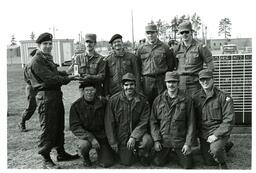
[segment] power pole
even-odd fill
[[[131,14],[132,26],[132,39],[133,51],[135,47],[134,38],[134,30],[133,17],[133,10],[131,10]]]

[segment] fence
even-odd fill
[[[215,67],[214,75],[215,81],[216,86],[230,94],[234,100],[234,106],[236,114],[236,124],[245,124],[243,125],[250,124],[251,126],[252,106],[252,54],[235,54],[226,55],[213,55]]]

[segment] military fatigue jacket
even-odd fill
[[[163,75],[168,71],[173,71],[176,66],[176,64],[175,57],[173,53],[170,49],[169,46],[158,40],[156,44],[151,45],[153,44],[146,43],[139,46],[136,55],[138,58],[140,70],[142,75],[153,75],[151,76]]]
[[[140,74],[138,68],[138,63],[136,58],[134,54],[124,51],[123,55],[118,55],[114,52],[107,57],[106,60],[106,79],[104,83],[104,85],[105,95],[109,95],[111,96],[118,92],[122,90],[122,76],[127,73],[132,73],[135,75],[136,79],[136,87],[137,91],[140,91],[141,86],[140,79]]]
[[[70,79],[68,78],[68,74],[64,71],[59,71],[57,70],[57,66],[53,61],[53,59],[51,55],[45,54],[42,52],[38,50],[28,66],[28,73],[31,83],[32,87],[37,90],[60,90],[61,86],[69,83]]]
[[[107,109],[107,113],[105,119],[105,125],[106,133],[110,145],[116,144],[120,144],[125,145],[130,137],[135,138],[138,142],[147,130],[150,112],[149,104],[144,96],[138,93],[137,92],[132,101],[128,101],[124,93],[124,91],[120,91],[111,97],[108,104]]]
[[[91,81],[99,83],[103,83],[105,76],[105,61],[102,60],[105,58],[96,52],[95,51],[93,56],[90,56],[85,52],[86,53],[76,54],[73,60],[73,64],[71,66],[72,70],[75,62],[78,64],[78,69],[81,76],[85,75],[89,75],[91,77],[88,79],[91,83]]]
[[[164,147],[169,147],[180,148],[184,145],[192,146],[192,141],[195,136],[195,123],[193,103],[191,97],[187,96],[181,91],[179,91],[177,96],[172,102],[172,104],[169,104],[169,97],[167,89],[155,99],[153,103],[151,112],[150,123],[151,134],[154,141],[160,141]]]
[[[203,64],[205,63],[207,64],[213,61],[211,52],[209,50],[206,46],[199,42],[194,39],[193,39],[191,44],[190,47],[187,48],[184,44],[185,43],[181,42],[177,45],[174,46],[173,49],[175,55],[178,61],[178,67],[177,69],[180,74],[187,75],[197,75],[199,74],[197,73],[203,69]]]
[[[194,104],[195,104],[196,116],[196,120],[199,132],[199,136],[206,139],[211,135],[215,135],[217,137],[229,136],[231,132],[234,122],[235,115],[233,105],[233,99],[228,95],[216,87],[214,87],[211,95],[207,97],[205,93],[202,89],[196,92],[193,96]]]
[[[80,139],[92,141],[95,137],[100,138],[106,138],[104,127],[104,120],[106,105],[107,101],[102,97],[98,97],[94,100],[93,104],[89,104],[85,101],[84,97],[81,97],[72,104],[70,110],[70,118],[69,120],[70,128],[73,134]]]

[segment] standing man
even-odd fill
[[[196,92],[193,97],[195,105],[196,114],[198,130],[199,134],[201,151],[206,164],[211,165],[217,162],[221,169],[228,169],[227,165],[225,161],[225,155],[224,148],[230,136],[232,128],[234,124],[234,119],[235,115],[233,105],[233,99],[228,95],[214,86],[214,82],[213,75],[212,71],[206,69],[199,72],[199,79],[202,89]]]
[[[176,153],[179,163],[184,169],[192,168],[192,164],[191,147],[193,139],[195,136],[195,123],[193,103],[191,97],[185,94],[178,88],[179,84],[179,74],[176,72],[167,72],[165,76],[165,81],[167,89],[154,100],[151,113],[150,122],[151,133],[154,143],[154,149],[156,152],[153,163],[158,166],[162,166],[170,160],[169,155],[172,151]]]
[[[23,112],[21,117],[21,121],[18,125],[19,128],[21,132],[27,132],[26,125],[26,121],[30,119],[34,113],[36,109],[37,106],[36,101],[36,96],[37,92],[35,91],[31,85],[31,82],[29,78],[28,69],[28,65],[26,65],[24,69],[24,80],[26,83],[25,91],[26,95],[27,102],[27,106]],[[35,54],[37,50],[35,49],[30,54],[32,58]]]
[[[122,78],[122,90],[111,97],[107,109],[107,114],[105,118],[105,128],[109,143],[111,147],[115,152],[119,154],[121,164],[129,166],[133,163],[136,155],[139,157],[141,164],[145,165],[149,165],[149,154],[152,147],[152,141],[151,136],[147,133],[148,121],[149,123],[150,108],[148,102],[144,96],[135,91],[136,85],[136,79],[134,75],[130,73],[126,73]]]
[[[72,105],[70,111],[70,128],[72,132],[79,140],[79,148],[80,152],[84,159],[84,166],[91,166],[91,160],[90,162],[89,152],[92,148],[96,149],[98,156],[99,163],[103,167],[107,167],[111,166],[114,162],[113,156],[113,152],[110,146],[109,146],[107,138],[105,134],[104,125],[105,110],[106,108],[107,100],[104,99],[104,97],[97,97],[95,84],[87,82],[89,83],[84,83],[81,87],[84,93],[82,97],[75,101]]]
[[[168,45],[165,44],[158,39],[158,35],[157,26],[155,25],[149,25],[145,27],[146,33],[147,42],[139,46],[139,47],[136,54],[138,58],[140,70],[140,72],[142,76],[142,88],[144,93],[147,97],[150,104],[151,106],[156,96],[163,92],[165,89],[164,76],[167,71],[173,71],[176,65],[174,56]]]
[[[31,61],[28,68],[32,87],[38,92],[36,98],[38,109],[41,131],[39,146],[38,144],[39,149],[38,153],[43,156],[43,168],[60,168],[51,160],[50,153],[52,148],[56,147],[57,153],[57,161],[64,161],[73,160],[79,157],[76,155],[71,155],[67,153],[64,149],[64,107],[62,99],[62,95],[61,86],[67,84],[72,80],[76,80],[76,76],[69,76],[66,72],[57,70],[57,65],[53,62],[53,58],[51,54],[52,46],[52,34],[48,33],[43,33],[37,38],[36,42],[38,45],[38,49],[35,55]]]
[[[192,96],[192,94],[201,88],[198,78],[198,74],[203,68],[203,64],[205,63],[206,64],[208,69],[213,71],[214,69],[214,64],[212,56],[212,54],[208,48],[203,44],[193,39],[193,31],[191,22],[187,21],[185,21],[178,26],[178,32],[181,36],[181,42],[178,44],[173,46],[173,50],[176,57],[178,61],[177,71],[178,71],[180,75],[180,79],[179,88],[183,90],[184,90],[184,92]]]
[[[96,41],[96,34],[86,34],[85,37],[85,51],[84,53],[76,54],[75,55],[73,59],[73,63],[69,69],[74,69],[74,65],[78,65],[78,71],[82,79],[79,86],[81,96],[83,93],[83,89],[80,87],[86,82],[95,82],[95,86],[97,91],[97,95],[103,95],[103,83],[105,76],[105,61],[103,61],[103,56],[102,56],[95,51]]]
[[[127,73],[132,73],[136,75],[136,87],[139,92],[140,90],[140,73],[139,73],[137,60],[134,54],[125,51],[124,46],[122,39],[122,37],[120,34],[116,34],[111,37],[111,38],[109,42],[110,43],[113,50],[113,51],[106,59],[106,70],[105,91],[105,95],[107,96],[111,96],[118,92],[122,90],[122,76]]]

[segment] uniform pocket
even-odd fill
[[[221,120],[222,118],[221,114],[221,110],[219,104],[216,103],[212,105],[211,118],[215,120]]]
[[[97,74],[97,64],[93,63],[95,64],[90,64],[89,73],[95,75],[93,74]]]
[[[199,52],[191,52],[190,55],[189,64],[198,64],[199,62]]]

